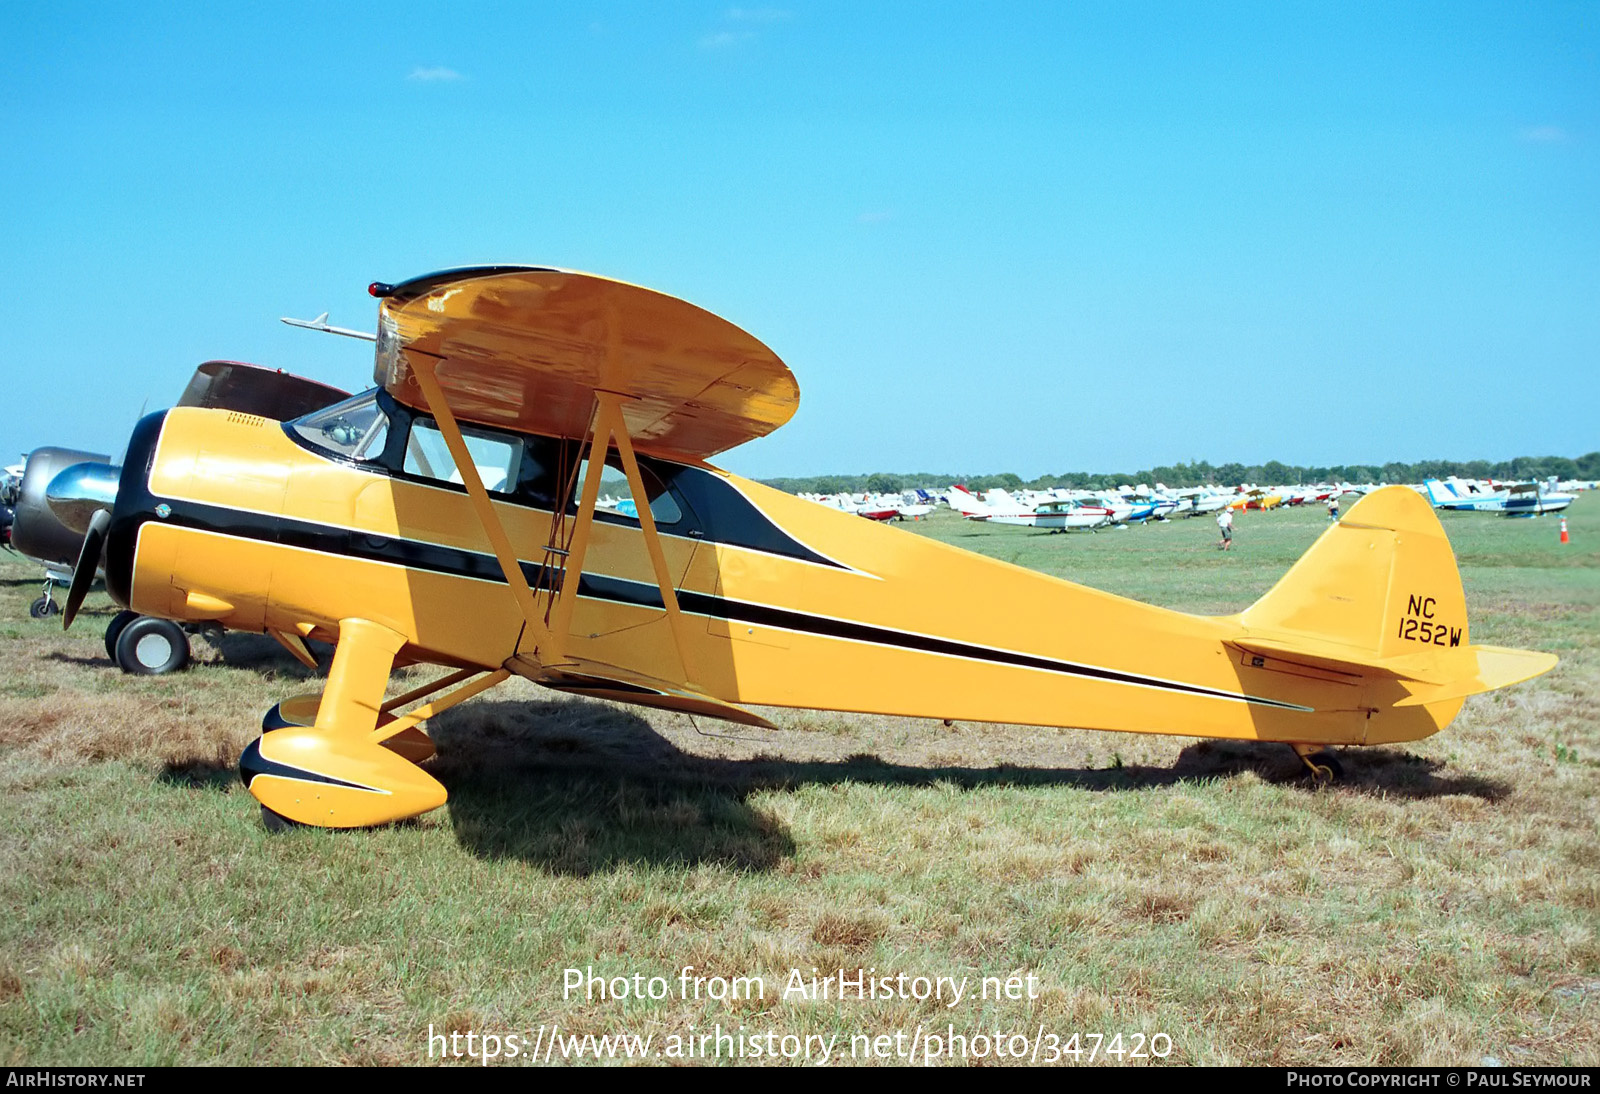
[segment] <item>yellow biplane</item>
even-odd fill
[[[1118,598],[819,506],[716,469],[706,459],[784,424],[796,410],[799,388],[787,367],[758,339],[704,310],[654,291],[591,275],[537,267],[463,269],[370,289],[380,300],[374,390],[287,423],[221,410],[177,409],[144,418],[132,436],[113,509],[90,525],[77,570],[92,575],[102,553],[111,596],[137,613],[271,634],[310,665],[307,638],[337,643],[324,692],[282,701],[241,759],[241,774],[269,821],[345,828],[389,823],[443,805],[446,789],[419,765],[434,752],[423,722],[516,674],[558,690],[765,726],[750,705],[1285,742],[1323,779],[1337,766],[1318,749],[1421,739],[1448,725],[1466,697],[1547,671],[1554,656],[1470,644],[1463,592],[1450,547],[1428,503],[1409,488],[1380,489],[1357,504],[1255,605],[1234,617],[1196,617]],[[422,661],[448,670],[427,685],[386,699],[392,668]],[[74,582],[65,613],[70,625],[88,582]],[[623,499],[601,495],[607,477]]]

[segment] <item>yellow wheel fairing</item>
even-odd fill
[[[447,796],[444,787],[411,761],[380,745],[332,736],[314,729],[292,727],[268,732],[247,748],[241,760],[241,773],[251,794],[270,810],[300,824],[339,828],[377,826],[420,814],[443,805]]]
[[[419,764],[433,757],[436,753],[436,745],[424,731],[412,725],[401,732],[382,741],[380,746],[393,752],[409,762]]]

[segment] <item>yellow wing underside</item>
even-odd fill
[[[510,663],[511,669],[527,679],[554,690],[690,714],[698,714],[740,724],[770,729],[775,728],[769,720],[747,709],[714,697],[687,684],[663,680],[633,669],[569,655],[561,664],[545,666],[516,661]]]

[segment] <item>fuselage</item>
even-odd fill
[[[728,702],[984,721],[1312,743],[1368,743],[1424,737],[1449,723],[1460,703],[1394,708],[1392,686],[1379,679],[1248,656],[1228,642],[1239,633],[1237,617],[1196,617],[1123,599],[837,512],[700,464],[646,458],[640,464],[686,628],[682,662],[697,688]],[[333,641],[344,619],[368,619],[406,636],[401,658],[460,667],[498,668],[516,654],[524,623],[464,489],[430,438],[431,420],[378,391],[288,424],[236,413],[183,408],[144,419],[130,443],[107,544],[107,588],[124,605],[145,614]],[[679,659],[636,517],[598,511],[581,577],[562,572],[556,547],[575,509],[555,512],[582,452],[577,442],[469,426],[466,440],[531,586],[538,592],[580,581],[570,640],[572,656],[667,678]]]

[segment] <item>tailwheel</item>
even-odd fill
[[[1336,782],[1342,782],[1345,776],[1345,771],[1337,755],[1331,750],[1312,751],[1311,746],[1295,745],[1294,750],[1308,769],[1312,781],[1320,786],[1330,785]]]

